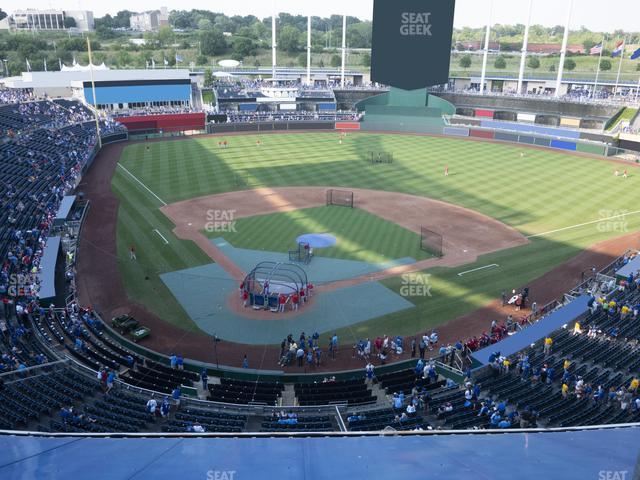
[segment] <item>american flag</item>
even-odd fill
[[[599,55],[602,51],[602,43],[599,43],[591,48],[589,52],[590,55]]]

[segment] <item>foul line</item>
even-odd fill
[[[152,191],[134,175],[120,163],[118,163],[118,167],[122,168],[122,169],[144,188],[147,191],[163,204],[164,207],[168,204],[165,202]]]
[[[158,229],[154,229],[154,233],[155,232],[162,238],[165,243],[165,244],[169,244],[168,240],[160,233]]]
[[[461,272],[456,275],[460,276],[465,275],[465,274],[481,270],[488,268],[496,267],[500,267],[499,266],[498,264],[490,264],[488,265],[487,265],[472,269],[467,271]]]
[[[632,215],[639,214],[640,210],[635,211],[623,213],[609,217],[603,218],[583,223],[561,228],[540,233],[529,235],[524,238],[533,238],[571,229],[577,228],[588,225],[596,223],[604,222],[618,218]]]

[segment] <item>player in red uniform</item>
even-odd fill
[[[248,302],[249,295],[247,291],[245,290],[244,289],[242,293],[243,307],[246,307]]]
[[[278,297],[279,309],[280,312],[284,312],[285,311],[286,297],[283,293],[280,293]]]
[[[292,294],[292,309],[294,310],[298,310],[299,304],[299,300],[300,298],[297,292],[296,292]]]

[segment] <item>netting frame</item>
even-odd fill
[[[326,206],[333,205],[342,206],[352,208],[354,208],[354,191],[331,189],[326,190]]]
[[[244,170],[240,170],[242,171],[237,171],[234,176],[235,184],[236,187],[247,187],[251,186],[250,176],[248,171]]]
[[[428,252],[439,258],[443,256],[443,236],[436,232],[421,225],[420,229],[421,233],[420,244],[420,250]]]
[[[369,151],[367,156],[368,156],[370,164],[372,165],[393,164],[393,153],[381,151],[376,152],[374,151]]]

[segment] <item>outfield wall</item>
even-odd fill
[[[622,149],[600,143],[589,142],[578,139],[572,139],[560,138],[548,135],[553,129],[542,130],[544,134],[539,132],[531,133],[529,132],[523,133],[515,131],[508,131],[498,130],[494,128],[480,127],[474,127],[450,126],[444,128],[442,133],[448,136],[463,137],[467,137],[528,145],[538,146],[562,150],[575,151],[597,155],[610,156],[619,155]]]
[[[492,95],[482,96],[473,94],[457,93],[449,93],[429,92],[452,103],[457,107],[463,107],[475,109],[487,109],[497,111],[532,112],[577,118],[594,118],[607,119],[615,115],[619,107],[610,105],[560,101],[550,98],[540,98],[500,96]]]
[[[117,121],[125,125],[130,132],[155,131],[161,130],[166,131],[205,130],[205,113],[200,113],[167,114],[161,115],[140,115],[125,117],[118,117]]]

